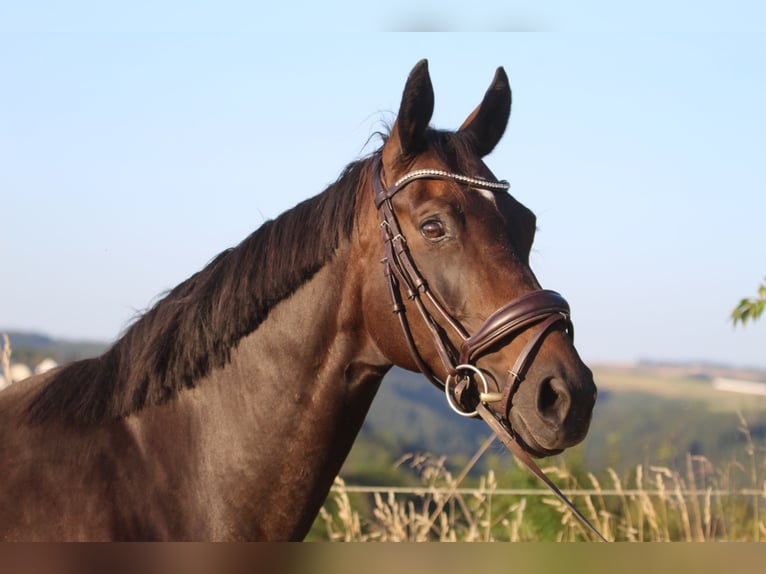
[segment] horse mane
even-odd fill
[[[148,311],[137,319],[102,356],[75,362],[63,367],[35,397],[28,408],[29,419],[36,424],[60,417],[81,424],[95,424],[107,419],[129,415],[148,405],[165,403],[184,388],[192,388],[213,369],[226,365],[241,339],[257,329],[277,303],[287,298],[308,281],[330,260],[342,241],[349,238],[355,223],[357,190],[362,182],[368,160],[359,160],[348,165],[338,179],[319,195],[304,201],[275,219],[267,221],[237,246],[221,253],[204,268],[171,290]]]
[[[275,306],[312,278],[331,258],[342,240],[349,238],[355,223],[357,190],[363,183],[369,159],[362,159],[348,165],[337,180],[319,195],[304,201],[273,220],[267,221],[237,246],[222,252],[204,268],[171,290],[148,311],[138,318],[110,348],[99,357],[77,361],[62,367],[31,401],[27,411],[31,423],[40,423],[60,418],[79,424],[93,424],[134,413],[146,406],[164,404],[185,388],[192,388],[212,370],[226,365],[241,339],[257,329]],[[429,129],[426,133],[427,148],[453,170],[470,173],[476,165],[477,157],[470,144],[460,133]],[[379,134],[385,143],[390,134]],[[414,158],[403,158],[404,163],[413,162]]]

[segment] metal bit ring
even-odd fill
[[[474,417],[478,414],[476,410],[468,412],[461,409],[452,398],[451,381],[457,381],[457,376],[460,371],[469,371],[478,376],[483,386],[483,392],[481,395],[489,395],[489,386],[486,377],[479,368],[469,364],[462,364],[455,367],[455,376],[451,375],[448,376],[444,386],[446,399],[451,409],[459,415],[467,418]]]

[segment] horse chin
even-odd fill
[[[514,438],[521,447],[531,455],[537,458],[543,458],[557,455],[563,452],[565,448],[553,448],[542,445],[535,436],[533,432],[522,416],[513,410],[510,414],[509,421],[514,432]]]
[[[563,452],[566,449],[547,449],[541,446],[534,441],[531,441],[534,446],[530,445],[528,441],[517,436],[516,439],[523,449],[527,451],[531,455],[536,458],[544,458],[557,455]]]

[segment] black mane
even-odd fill
[[[75,362],[60,370],[32,402],[28,412],[33,423],[61,417],[74,422],[88,424],[136,412],[148,404],[163,404],[185,387],[191,388],[213,369],[224,366],[241,339],[258,328],[275,305],[288,297],[309,280],[329,261],[342,241],[350,236],[355,221],[357,188],[362,180],[366,159],[348,165],[337,181],[320,194],[299,204],[275,219],[265,223],[236,247],[222,252],[203,269],[177,286],[125,331],[123,336],[100,357]]]

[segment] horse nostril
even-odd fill
[[[538,392],[538,414],[545,420],[553,424],[558,425],[563,423],[570,409],[571,399],[564,382],[555,378],[548,378],[541,383]]]

